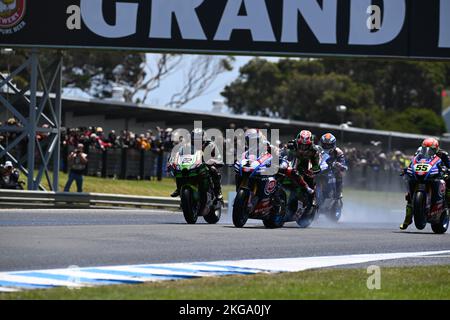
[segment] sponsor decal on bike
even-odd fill
[[[444,183],[440,183],[439,186],[439,190],[438,188],[439,195],[440,197],[444,197],[446,189],[445,181]]]
[[[26,0],[0,0],[0,34],[12,34],[22,30],[26,23],[23,20],[26,10]]]
[[[266,195],[268,195],[272,194],[275,190],[277,185],[277,181],[275,180],[270,180],[266,183],[264,191]]]
[[[433,206],[430,212],[430,216],[433,216],[438,215],[442,212],[443,208],[443,201],[439,201],[438,203]]]

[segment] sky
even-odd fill
[[[212,102],[215,100],[225,100],[220,94],[223,91],[224,87],[234,81],[239,75],[239,68],[244,65],[254,57],[243,56],[241,57],[237,57],[233,65],[234,66],[232,71],[223,73],[218,76],[213,83],[205,93],[205,94],[191,101],[182,107],[184,109],[194,109],[198,110],[211,111],[213,107]],[[182,68],[165,79],[160,87],[153,92],[148,100],[149,104],[163,105],[169,101],[174,91],[181,88],[184,77],[184,73],[188,67],[190,55],[184,64],[184,68]],[[223,111],[227,111],[226,107]],[[223,57],[222,55],[217,58]]]
[[[223,90],[225,86],[229,84],[238,78],[240,68],[254,58],[254,56],[235,56],[235,61],[233,65],[234,66],[232,71],[223,73],[217,77],[205,94],[191,101],[182,107],[184,109],[192,109],[206,111],[211,111],[213,107],[212,103],[215,100],[224,100],[224,97],[220,94]],[[182,84],[183,74],[184,69],[180,69],[165,80],[161,87],[154,91],[151,98],[147,102],[151,104],[162,105],[168,102],[175,89],[180,88]],[[280,59],[277,57],[264,57],[264,59],[275,62]],[[225,106],[222,112],[230,112],[230,110]],[[220,58],[225,56],[217,56]]]
[[[253,58],[253,56],[236,56],[233,65],[233,70],[219,75],[205,93],[201,96],[191,101],[182,107],[182,109],[193,109],[208,112],[213,109],[213,100],[224,100],[220,93],[223,91],[224,87],[239,77],[239,69]],[[189,67],[190,60],[196,56],[192,55],[185,55],[186,57],[178,70],[170,75],[162,81],[161,86],[152,92],[147,99],[146,104],[150,105],[163,106],[169,101],[174,92],[181,89],[187,68]],[[65,95],[89,98],[89,95],[77,89],[65,89],[64,93]],[[265,59],[272,61],[276,61],[280,58],[272,57],[266,57]],[[230,111],[226,106],[222,110],[226,113]],[[222,58],[225,56],[218,56],[218,58]],[[147,59],[149,60],[152,58],[148,56]]]

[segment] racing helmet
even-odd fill
[[[195,128],[195,129],[191,131],[191,141],[193,144],[195,140],[198,140],[203,141],[205,137],[205,133],[203,129],[201,128]]]
[[[312,147],[313,143],[313,136],[311,132],[307,130],[302,130],[298,135],[296,139],[296,143],[297,149],[302,150],[308,150]]]
[[[259,142],[259,140],[261,136],[260,131],[257,129],[252,128],[245,131],[245,136],[244,134],[245,142],[245,150],[248,151],[252,151],[256,153]],[[252,150],[255,148],[256,148],[256,150]]]
[[[320,142],[321,146],[325,152],[329,154],[335,150],[337,141],[335,137],[335,136],[330,133],[326,133],[321,137]]]
[[[430,148],[437,152],[439,148],[439,141],[437,139],[433,138],[425,138],[422,143],[422,147],[426,148]]]

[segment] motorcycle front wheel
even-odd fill
[[[244,189],[240,189],[238,192],[234,201],[233,208],[233,216],[232,214],[233,224],[238,228],[242,228],[246,223],[248,219],[249,215],[247,207],[249,195],[249,191]]]
[[[198,218],[198,214],[195,202],[193,198],[193,193],[192,189],[188,188],[184,188],[183,190],[182,188],[181,199],[181,204],[183,212],[183,214],[185,219],[188,224],[194,224],[196,223]]]
[[[426,226],[427,222],[425,208],[426,210],[426,203],[425,194],[422,192],[416,192],[414,196],[413,206],[413,210],[414,223],[417,229],[419,230],[423,230]]]

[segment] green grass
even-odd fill
[[[367,207],[371,206],[378,207],[394,208],[399,206],[403,208],[405,204],[405,192],[378,191],[362,190],[350,188],[344,188],[343,193],[344,202],[360,203]]]
[[[126,180],[109,178],[105,178],[89,176],[84,176],[83,192],[117,194],[168,197],[175,190],[175,181],[171,178],[164,178],[160,181],[154,180]],[[396,192],[390,192],[368,191],[344,188],[344,197],[348,200],[357,202],[362,200],[369,201],[373,204],[379,204],[381,198],[384,203],[389,202],[397,202],[400,196],[400,201],[404,201],[404,195]],[[59,190],[62,191],[68,178],[67,174],[60,172],[59,183]],[[235,191],[234,185],[223,185],[223,191],[224,197],[227,198],[230,191]],[[44,176],[42,185],[49,191],[48,184]],[[71,192],[76,192],[76,185],[74,181],[71,187]],[[26,178],[21,179],[26,182]]]
[[[160,181],[154,180],[126,180],[109,178],[105,178],[89,176],[84,176],[83,187],[83,192],[95,193],[116,194],[150,196],[154,196],[169,197],[171,193],[175,190],[175,180],[171,178],[164,178]],[[59,191],[63,190],[68,178],[67,174],[61,172],[59,179]],[[235,186],[223,186],[223,190],[224,198],[226,199],[229,191],[233,191]],[[48,190],[50,189],[44,176],[42,185]],[[71,187],[70,192],[76,192],[76,183],[74,182]],[[21,179],[26,182],[24,178]]]
[[[271,299],[295,300],[300,299],[397,299],[405,300],[426,299],[450,299],[450,266],[444,266],[381,268],[381,290],[368,290],[366,283],[369,276],[365,268],[345,269],[322,269],[293,273],[284,273],[272,275],[262,274],[250,276],[229,276],[217,278],[205,278],[189,280],[169,281],[136,285],[107,286],[76,289],[59,288],[44,290],[36,290],[13,293],[0,294],[0,299],[98,299],[106,300],[111,299],[148,299],[152,300],[193,299],[211,300],[254,299],[258,300]]]

